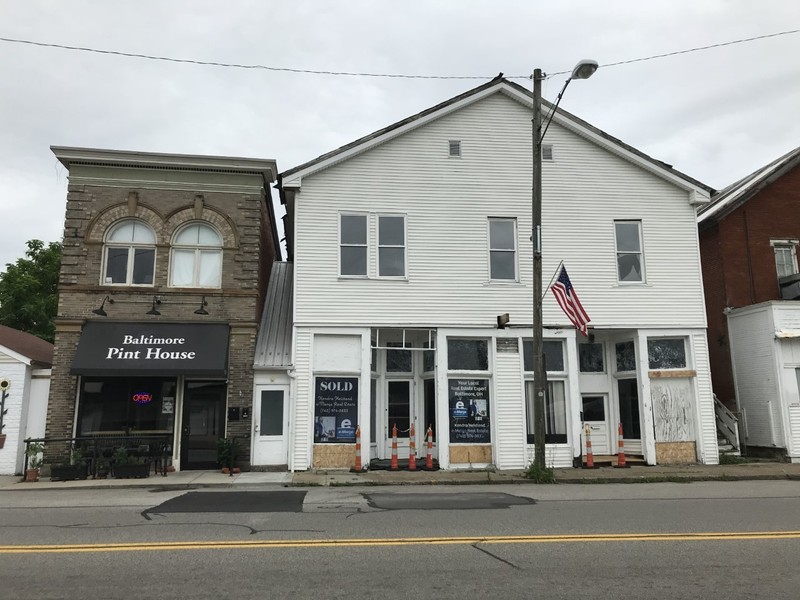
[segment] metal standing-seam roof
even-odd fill
[[[268,284],[255,352],[254,368],[258,369],[283,368],[290,367],[292,360],[293,306],[293,263],[277,261],[273,263],[270,279]]]

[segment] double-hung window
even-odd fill
[[[107,285],[138,285],[149,286],[153,285],[156,237],[152,229],[143,222],[131,219],[120,222],[111,229],[106,237],[104,259],[105,263],[103,283]]]
[[[547,384],[545,398],[545,442],[549,444],[567,443],[567,421],[566,370],[564,356],[564,345],[562,340],[544,340],[543,347]],[[534,368],[533,341],[523,340],[523,364],[526,378],[525,391],[527,440],[530,445],[534,443],[534,429],[535,425],[534,408],[534,389],[533,372]]]
[[[406,276],[406,217],[402,215],[385,215],[345,213],[339,215],[339,275],[346,277],[366,277],[375,276],[375,265],[377,265],[377,277],[401,278]],[[369,234],[370,230],[377,231],[377,236]]]
[[[367,224],[367,214],[340,214],[340,274],[344,276],[367,276],[368,237]]]
[[[383,277],[405,277],[405,254],[406,250],[405,231],[405,216],[378,215],[378,276]]]
[[[489,225],[490,280],[516,281],[517,277],[516,219],[510,218],[489,218]]]
[[[641,228],[641,221],[632,221],[615,221],[616,258],[618,275],[618,281],[622,283],[640,283],[644,281],[644,259],[642,247]]]
[[[796,256],[796,244],[789,241],[772,241],[774,252],[778,279],[796,274],[798,271]]]
[[[209,225],[202,223],[193,223],[181,229],[175,236],[172,245],[172,253],[170,285],[174,287],[187,287],[218,288],[221,284],[222,258],[222,239],[219,233]]]

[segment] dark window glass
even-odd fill
[[[630,341],[628,342],[618,343],[615,348],[616,352],[616,368],[617,372],[632,371],[636,370],[636,362],[634,342]]]
[[[261,436],[278,436],[283,435],[284,412],[284,395],[283,391],[277,390],[266,390],[261,393],[260,422],[260,430],[259,432]]]
[[[376,379],[371,379],[370,386],[370,433],[371,443],[377,443],[377,424],[376,405],[377,383]]]
[[[341,244],[367,245],[367,234],[366,215],[341,215]]]
[[[350,246],[343,246],[341,249],[341,275],[366,275],[367,271],[367,248],[359,246],[352,247]]]
[[[563,352],[563,343],[560,341],[543,341],[543,350],[545,357],[545,370],[548,372],[561,372],[565,371]],[[523,352],[524,370],[527,372],[533,372],[534,368],[533,359],[533,342],[526,339],[523,343]]]
[[[133,284],[153,284],[153,277],[155,253],[155,249],[140,249],[136,248],[134,252],[133,279]]]
[[[405,249],[393,247],[381,247],[379,250],[379,275],[388,277],[395,276],[405,276]]]
[[[583,421],[605,421],[605,400],[603,396],[584,396],[582,399]]]
[[[400,372],[407,373],[412,371],[412,352],[408,350],[386,350],[386,372]],[[396,346],[400,347],[400,343],[393,343],[389,342],[388,346]]]
[[[399,217],[381,216],[379,219],[379,245],[384,246],[405,246],[405,217]]]
[[[409,438],[410,416],[410,381],[387,381],[388,399],[388,420],[389,436],[391,437],[393,428],[396,424],[398,438]]]
[[[665,369],[686,368],[686,361],[685,344],[683,338],[677,339],[652,339],[648,340],[648,357],[650,369]]]
[[[377,372],[377,351],[374,347],[371,350],[371,371],[373,372]]]
[[[106,273],[106,278],[105,283],[126,283],[127,278],[128,256],[128,248],[107,248]]]
[[[433,371],[435,367],[435,351],[431,350],[423,351],[423,371],[428,372]]]
[[[436,385],[434,379],[425,379],[423,383],[424,387],[424,410],[425,420],[422,424],[423,432],[423,440],[427,443],[427,432],[429,426],[435,439],[436,425],[436,410],[435,393]]]
[[[582,343],[578,345],[579,357],[580,371],[586,373],[600,373],[605,372],[604,361],[604,349],[603,344],[597,343]]]
[[[622,379],[618,381],[618,390],[620,419],[623,429],[623,438],[641,440],[640,416],[639,412],[638,391],[638,384],[636,379]]]
[[[78,436],[87,436],[106,433],[134,433],[144,431],[162,433],[172,433],[176,393],[176,383],[175,379],[151,378],[111,378],[107,379],[86,378],[82,379],[78,424]]]
[[[490,267],[491,271],[490,275],[491,279],[510,280],[515,280],[516,276],[515,254],[513,252],[499,251],[490,251]]]
[[[486,340],[475,340],[452,338],[448,338],[448,368],[451,370],[461,370],[484,371],[488,371],[488,345]]]

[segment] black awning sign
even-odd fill
[[[84,327],[71,370],[72,374],[89,375],[185,375],[225,377],[227,370],[229,326],[224,324],[162,323],[129,323],[115,322],[101,323],[90,321]]]

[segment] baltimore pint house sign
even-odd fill
[[[226,324],[112,322],[88,321],[84,326],[70,373],[77,375],[183,375],[213,377],[226,377],[230,327]]]

